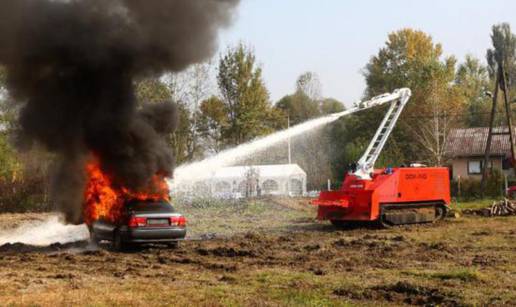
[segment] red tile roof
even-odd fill
[[[456,157],[483,156],[485,153],[485,149],[487,141],[488,131],[489,127],[481,127],[478,128],[452,129],[449,133],[445,147],[445,152],[447,157]],[[494,156],[510,156],[510,146],[509,135],[493,135],[492,138],[490,153]],[[503,127],[497,127],[492,130],[497,133],[504,132],[508,132],[508,129]]]

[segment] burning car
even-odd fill
[[[128,245],[148,243],[165,243],[172,246],[177,246],[179,240],[184,239],[186,234],[186,218],[176,211],[169,201],[169,190],[168,185],[164,177],[159,175],[154,176],[145,189],[136,191],[126,187],[114,184],[109,174],[102,170],[99,161],[95,159],[86,166],[88,180],[84,194],[84,209],[83,214],[85,223],[89,226],[91,242],[110,241],[114,250],[121,250]]]
[[[110,241],[114,250],[121,250],[130,245],[149,243],[165,243],[172,247],[176,247],[179,240],[185,239],[186,231],[186,220],[184,216],[176,212],[172,205],[166,200],[157,201],[151,200],[132,200],[124,204],[120,217],[113,221],[107,219],[101,218],[93,222],[89,228],[91,241],[97,243],[103,240]]]

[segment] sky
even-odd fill
[[[389,33],[407,27],[421,30],[431,35],[434,41],[443,44],[444,55],[453,55],[461,62],[467,54],[472,54],[485,62],[485,54],[491,43],[489,35],[493,24],[509,22],[516,33],[516,0],[434,0],[430,1],[390,0],[381,1],[367,0],[358,1],[338,0],[242,0],[233,25],[220,34],[220,53],[241,42],[252,47],[263,70],[263,76],[273,102],[294,91],[296,78],[305,71],[312,71],[318,74],[322,84],[323,96],[337,98],[348,106],[361,98],[365,88],[365,83],[362,71],[369,60],[384,45]]]

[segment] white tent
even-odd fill
[[[296,164],[283,164],[281,165],[265,165],[237,166],[221,168],[210,174],[206,174],[206,177],[190,184],[188,188],[182,187],[182,191],[187,190],[191,194],[201,194],[224,198],[236,198],[261,195],[283,195],[296,196],[306,194],[306,173]]]

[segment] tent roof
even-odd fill
[[[252,168],[258,171],[260,178],[282,177],[286,177],[294,175],[301,175],[306,176],[306,173],[296,164],[281,164],[279,165],[263,165],[241,166],[237,166],[221,168],[214,172],[211,178],[214,179],[239,178],[244,177],[247,171]]]

